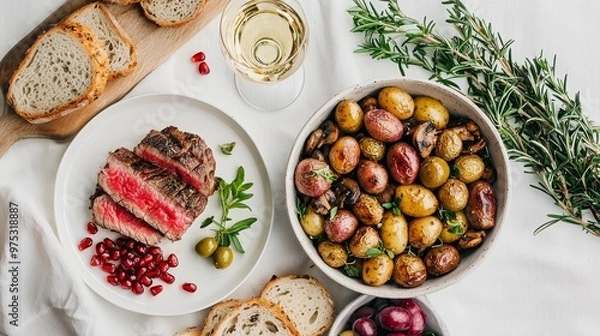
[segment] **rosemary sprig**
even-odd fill
[[[244,168],[240,166],[237,171],[234,180],[229,184],[219,177],[218,182],[218,190],[222,212],[221,220],[216,220],[213,215],[205,219],[201,225],[202,229],[214,223],[218,229],[214,229],[215,233],[215,238],[219,246],[229,246],[232,244],[238,252],[245,253],[242,245],[238,237],[239,232],[249,228],[255,223],[257,219],[253,217],[243,219],[230,226],[226,223],[231,220],[228,213],[233,209],[242,209],[251,210],[251,208],[244,202],[254,196],[253,194],[246,192],[253,186],[253,182],[244,182],[245,176],[245,172]]]
[[[556,57],[549,61],[543,54],[525,61],[521,64],[514,61],[511,52],[512,40],[504,40],[488,23],[472,14],[460,0],[444,0],[448,15],[446,22],[454,27],[456,33],[448,36],[438,31],[435,22],[425,19],[421,22],[404,14],[395,0],[378,0],[387,6],[384,10],[379,11],[374,4],[363,0],[354,0],[354,6],[348,10],[353,19],[354,27],[352,31],[364,34],[364,42],[359,45],[357,52],[368,53],[375,59],[387,59],[397,64],[403,76],[408,67],[417,66],[427,71],[432,79],[460,91],[466,84],[466,93],[487,115],[498,130],[512,160],[523,163],[527,172],[536,174],[539,178],[539,184],[532,187],[548,195],[562,210],[563,214],[548,214],[549,220],[541,225],[535,233],[559,222],[577,225],[587,232],[600,236],[600,130],[583,114],[579,93],[570,96],[567,87],[567,78],[559,78],[556,74]]]

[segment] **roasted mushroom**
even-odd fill
[[[325,121],[321,126],[310,134],[305,144],[304,153],[308,156],[312,156],[315,151],[325,145],[329,145],[334,143],[339,138],[340,132],[339,128],[331,121]]]
[[[437,132],[434,124],[430,121],[426,121],[417,125],[412,136],[412,140],[419,154],[423,158],[427,158],[431,153],[435,147],[437,140]]]
[[[486,236],[486,232],[482,230],[479,231],[469,230],[458,240],[458,246],[463,249],[468,249],[473,248],[481,244]]]
[[[355,204],[358,200],[360,196],[361,192],[358,183],[354,180],[348,177],[344,177],[337,181],[336,181],[332,187],[336,197],[336,205],[343,208],[345,204],[346,205],[351,205]]]
[[[324,216],[329,214],[329,211],[335,206],[336,200],[336,196],[334,192],[330,189],[320,196],[312,199],[311,204],[312,207],[316,213]]]

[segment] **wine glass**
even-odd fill
[[[278,110],[290,105],[299,96],[304,84],[304,72],[301,65],[305,55],[308,38],[308,29],[304,12],[299,2],[295,0],[230,0],[223,11],[220,23],[220,37],[223,54],[235,73],[235,84],[238,92],[248,104],[258,109],[271,111]]]

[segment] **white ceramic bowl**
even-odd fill
[[[361,295],[348,304],[338,315],[329,331],[329,336],[338,336],[342,331],[346,330],[346,326],[353,313],[359,308],[375,299],[375,296],[365,295]],[[426,317],[426,330],[430,330],[435,332],[436,336],[450,336],[449,332],[446,326],[437,314],[431,305],[430,301],[425,297],[418,297],[413,299],[416,300]]]
[[[286,171],[285,186],[287,211],[294,233],[304,250],[317,267],[333,280],[343,286],[358,293],[390,298],[405,298],[422,296],[439,290],[457,282],[463,278],[482,262],[501,230],[509,200],[510,172],[508,156],[497,131],[479,108],[463,95],[454,90],[433,82],[404,78],[396,79],[378,80],[354,86],[338,94],[318,109],[302,128],[296,139],[291,151]],[[458,267],[450,273],[439,277],[431,277],[418,287],[412,288],[402,288],[392,283],[377,287],[368,286],[359,279],[347,277],[342,271],[333,268],[324,263],[310,239],[304,232],[295,213],[296,191],[294,184],[294,170],[299,161],[305,141],[311,132],[316,129],[327,119],[331,116],[336,106],[341,100],[350,99],[357,101],[366,96],[377,92],[386,86],[396,86],[403,89],[413,96],[426,95],[440,100],[453,116],[469,118],[478,124],[483,135],[487,139],[487,144],[497,172],[497,179],[493,186],[497,202],[496,226],[487,232],[487,236],[482,245],[474,249],[461,252],[461,261]]]

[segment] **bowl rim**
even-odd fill
[[[319,107],[306,121],[298,133],[289,154],[285,174],[285,199],[288,217],[295,235],[303,250],[317,267],[331,279],[340,285],[357,293],[389,298],[408,298],[422,296],[438,291],[452,285],[471,274],[474,268],[480,265],[482,260],[487,254],[504,225],[502,224],[510,204],[510,196],[511,172],[507,151],[498,132],[485,113],[461,92],[430,80],[402,77],[400,78],[376,79],[353,85],[338,93]],[[475,112],[479,116],[478,125],[482,128],[481,121],[485,124],[488,146],[492,143],[500,149],[495,155],[495,167],[502,166],[502,180],[498,178],[502,185],[494,188],[501,188],[504,196],[502,200],[497,200],[496,226],[488,234],[483,245],[470,252],[470,263],[458,273],[450,273],[441,277],[429,279],[422,285],[412,288],[403,288],[399,286],[386,284],[378,287],[369,286],[356,279],[346,276],[339,269],[335,269],[324,263],[313,244],[312,240],[305,234],[300,224],[295,211],[296,203],[296,192],[294,182],[294,175],[295,167],[299,161],[301,150],[307,137],[322,121],[326,120],[335,107],[340,101],[360,92],[365,96],[370,93],[376,92],[387,86],[395,86],[404,89],[408,85],[413,85],[423,89],[434,90],[431,95],[438,99],[442,96],[455,100],[465,108]],[[496,169],[499,174],[501,169]]]
[[[379,297],[366,294],[361,294],[348,303],[337,315],[328,332],[328,336],[339,336],[339,333],[345,330],[344,327],[354,311],[364,305]],[[427,322],[426,325],[431,326],[433,323],[435,332],[440,333],[438,336],[450,336],[450,333],[446,325],[438,313],[434,308],[430,300],[425,296],[417,296],[419,297],[409,298],[416,300],[423,311],[426,315]]]

